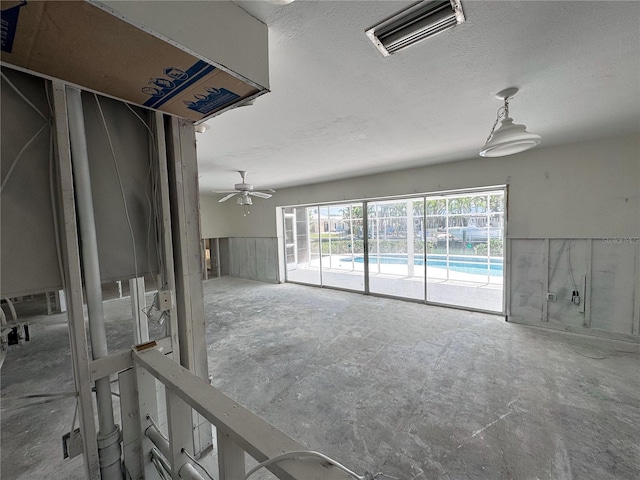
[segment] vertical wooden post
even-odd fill
[[[137,387],[138,417],[139,423],[140,453],[139,460],[145,479],[150,479],[157,478],[157,472],[151,460],[150,454],[153,444],[149,438],[145,435],[147,428],[153,428],[147,415],[158,421],[158,407],[156,385],[156,381],[154,377],[141,366],[134,363],[135,380]]]
[[[140,428],[140,416],[136,380],[136,374],[135,369],[131,368],[118,374],[119,382],[121,419],[122,427],[122,441],[125,471],[127,475],[125,478],[130,478],[137,479],[144,478],[144,472],[142,452],[142,440]]]
[[[75,387],[78,394],[78,409],[84,452],[84,467],[87,478],[96,480],[100,476],[93,403],[89,370],[89,358],[84,316],[79,246],[78,242],[74,191],[68,123],[65,85],[60,82],[53,82],[53,94],[60,195],[62,211],[62,243],[65,283],[65,295],[67,300],[71,353]]]
[[[168,139],[168,155],[170,194],[174,250],[177,313],[178,317],[178,333],[180,345],[180,363],[196,375],[208,381],[208,365],[202,279],[200,216],[197,165],[193,123],[173,117],[169,120],[170,132]],[[194,452],[197,456],[212,447],[211,425],[198,414],[194,412],[193,418],[194,438]]]
[[[169,180],[167,150],[164,117],[162,113],[155,111],[154,118],[155,136],[160,195],[162,250],[161,254],[163,259],[164,268],[161,289],[170,290],[173,299],[170,311],[170,319],[169,324],[172,347],[172,359],[179,361],[180,350],[178,330],[178,317],[175,296],[176,291],[173,246],[173,239],[171,217],[171,206],[169,188]]]
[[[192,408],[180,398],[173,393],[170,389],[166,388],[168,427],[170,450],[171,458],[167,459],[171,462],[172,468],[172,479],[176,480],[180,479],[179,472],[182,465],[189,461],[188,457],[182,452],[182,447],[191,453],[193,452],[194,437],[190,429],[184,427],[190,425],[192,420]]]
[[[217,429],[218,460],[219,476],[219,480],[243,480],[245,475],[245,455],[244,450],[231,440],[228,435]]]

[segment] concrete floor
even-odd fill
[[[11,346],[0,374],[0,452],[0,479],[41,480],[84,480],[82,458],[63,459],[62,436],[71,430],[75,408],[75,398],[18,398],[28,395],[67,393],[74,391],[67,321],[67,314],[46,315],[47,308],[42,296],[16,304],[19,320],[29,322],[30,341],[21,346]],[[110,353],[130,347],[133,341],[130,298],[106,300],[104,306],[108,346]],[[164,336],[164,326],[150,323],[149,328],[151,338],[160,338]],[[105,289],[105,298],[117,298],[117,292],[112,285]],[[115,416],[118,422],[120,416],[118,399],[114,397]],[[147,305],[153,298],[147,294]],[[117,392],[117,384],[112,389]]]
[[[508,324],[501,317],[428,306],[323,289],[288,284],[272,285],[227,278],[205,284],[210,367],[214,385],[309,447],[329,454],[357,471],[381,472],[403,479],[640,479],[640,358],[638,346]]]
[[[293,284],[273,285],[226,277],[204,282],[210,371],[215,386],[307,446],[330,455],[357,472],[381,472],[400,479],[640,479],[640,351],[639,346],[505,323],[502,317],[448,309]],[[12,347],[1,373],[2,417],[0,477],[4,479],[82,479],[80,459],[62,460],[60,436],[70,429],[74,406],[72,398],[15,410],[25,402],[9,399],[28,393],[67,391],[73,389],[65,315],[43,315],[32,318],[32,341],[22,347]],[[132,336],[128,300],[113,300],[105,307],[111,350],[128,347]]]

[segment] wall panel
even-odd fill
[[[627,334],[632,334],[633,324],[634,301],[640,300],[635,297],[635,281],[638,281],[638,272],[635,271],[636,257],[639,253],[638,244],[622,240],[614,241],[593,240],[593,258],[591,296],[591,328]]]
[[[274,283],[278,281],[277,262],[277,238],[249,238],[239,237],[239,238],[229,238],[230,264],[230,275],[255,280]]]
[[[511,240],[511,267],[510,316],[514,319],[525,319],[535,321],[542,321],[542,308],[544,296],[543,288],[544,266],[544,240],[538,239],[534,240]]]
[[[57,258],[50,184],[51,127],[46,125],[47,121],[24,101],[3,79],[1,91],[1,103],[0,182],[5,184],[0,195],[0,294],[11,296],[55,290],[63,288]],[[2,72],[47,119],[50,115],[45,89],[48,81],[3,67]],[[19,153],[43,126],[45,127],[25,150],[16,163],[15,160]],[[54,195],[57,195],[57,188],[54,180]]]
[[[102,282],[131,278],[150,272],[157,272],[156,228],[152,210],[153,192],[147,128],[124,103],[98,96],[105,120],[101,117],[95,95],[84,92],[83,102],[96,224]],[[144,110],[135,109],[142,118],[146,117]],[[137,265],[134,261],[133,239],[135,239],[135,253]],[[123,202],[123,189],[127,208]],[[130,220],[132,233],[129,226]]]
[[[509,321],[582,333],[605,336],[639,342],[640,338],[634,331],[635,312],[637,308],[636,286],[638,281],[637,261],[640,250],[636,236],[611,239],[511,239],[511,301]],[[579,299],[577,303],[572,301],[574,289],[578,292]],[[555,295],[555,300],[546,300],[547,291]]]
[[[582,327],[585,323],[585,315],[584,302],[586,297],[585,292],[585,280],[587,264],[587,250],[586,245],[588,240],[562,239],[549,240],[548,284],[547,291],[556,295],[556,300],[547,304],[547,320],[557,325],[567,325]],[[579,291],[579,304],[572,303],[573,291]]]

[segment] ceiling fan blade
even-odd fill
[[[231,198],[240,192],[235,192],[227,195],[219,200],[219,203],[223,202]]]
[[[261,198],[267,199],[271,197],[272,196],[271,194],[258,191],[251,191],[253,192],[249,192],[249,195],[255,196]]]
[[[235,190],[228,190],[224,191],[214,191],[210,193],[217,194],[223,194],[236,193],[239,191]]]

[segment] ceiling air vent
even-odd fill
[[[420,2],[396,14],[365,32],[384,56],[388,56],[427,38],[453,27],[465,21],[460,0],[451,0],[437,1],[429,0]]]

